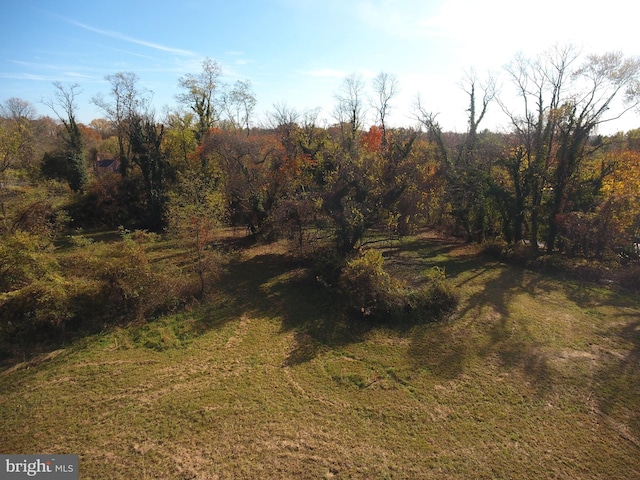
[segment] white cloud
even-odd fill
[[[182,56],[196,56],[194,52],[187,50],[170,47],[148,41],[135,38],[119,32],[108,30],[99,29],[72,19],[65,18],[66,21],[83,29],[105,36],[148,47],[157,50]]]

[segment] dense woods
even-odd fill
[[[38,116],[33,105],[16,97],[4,101],[0,123],[0,334],[7,340],[86,326],[116,319],[134,319],[183,306],[188,299],[206,296],[220,261],[212,242],[212,231],[221,226],[234,226],[256,241],[291,240],[292,255],[315,259],[318,279],[351,295],[362,313],[406,311],[407,305],[437,311],[446,307],[432,303],[435,296],[401,287],[385,276],[381,258],[365,252],[368,242],[405,235],[427,228],[488,245],[491,251],[535,265],[581,265],[601,272],[620,267],[629,286],[638,280],[640,233],[640,129],[603,136],[598,127],[636,109],[640,100],[640,61],[617,54],[578,56],[574,49],[556,47],[535,58],[518,57],[509,64],[501,92],[492,78],[464,77],[461,92],[468,100],[468,129],[464,133],[444,131],[424,100],[416,100],[414,125],[399,127],[388,124],[399,82],[391,74],[380,73],[369,86],[355,74],[337,86],[332,123],[319,121],[319,111],[299,112],[284,103],[276,105],[261,126],[253,116],[257,100],[248,81],[222,84],[220,65],[206,58],[200,72],[186,74],[178,80],[177,107],[158,115],[134,72],[119,72],[107,77],[111,90],[93,100],[105,114],[86,125],[78,122],[76,104],[81,86],[56,83],[47,105],[54,117]],[[185,265],[155,264],[141,244],[159,236],[180,240],[191,260]],[[510,127],[507,131],[490,131],[482,126],[488,108],[501,109]],[[88,232],[121,230],[118,241],[94,243]],[[433,277],[449,302],[455,297],[440,274]],[[510,91],[516,100],[505,101]]]

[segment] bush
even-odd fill
[[[40,236],[25,232],[19,230],[0,239],[0,292],[8,292],[25,286],[47,274],[58,270],[58,264],[52,254],[45,249],[49,241]]]
[[[555,252],[551,254],[539,252],[524,244],[508,244],[498,241],[491,241],[484,245],[483,252],[512,265],[516,265],[533,270],[549,273],[565,275],[577,279],[592,282],[600,281],[608,275],[606,265],[600,261],[583,258],[573,258],[563,254]]]
[[[109,324],[122,323],[171,311],[191,300],[198,289],[194,278],[185,277],[177,267],[163,266],[161,262],[152,262],[144,247],[152,241],[152,236],[143,232],[123,232],[121,241],[108,244],[101,243],[75,242],[79,246],[75,252],[66,254],[59,263],[41,237],[20,231],[0,239],[0,353],[9,353],[19,345],[34,345],[40,342],[58,341],[64,336],[95,331]]]
[[[23,288],[0,294],[0,319],[1,331],[4,337],[20,341],[24,340],[28,337],[32,340],[43,340],[65,330],[67,323],[75,314],[72,307],[73,285],[58,276],[36,280]]]
[[[83,248],[71,262],[75,273],[97,281],[100,285],[99,297],[95,299],[98,308],[103,307],[109,316],[109,323],[140,319],[144,317],[171,311],[191,297],[197,287],[192,283],[185,280],[177,268],[163,267],[157,263],[153,263],[145,249],[145,244],[154,241],[154,235],[141,231],[131,233],[123,230],[121,241],[109,244],[93,244]]]
[[[522,243],[509,244],[501,240],[495,240],[487,241],[483,246],[483,252],[497,259],[513,265],[518,265],[524,267],[529,267],[535,264],[540,255],[540,251]]]
[[[454,287],[446,279],[444,270],[436,267],[432,270],[428,276],[428,281],[426,285],[417,289],[410,289],[407,291],[408,307],[408,313],[421,319],[439,319],[453,313],[459,302],[459,296]]]
[[[383,313],[390,308],[394,298],[393,290],[402,287],[383,270],[383,256],[378,250],[367,250],[364,254],[348,262],[342,272],[339,279],[339,286],[351,305],[365,315],[378,314]]]
[[[346,260],[343,255],[339,254],[336,249],[331,246],[318,248],[313,254],[312,261],[312,267],[319,281],[329,285],[333,285],[337,283],[342,272],[346,264]]]
[[[53,254],[47,249],[49,242],[40,236],[21,231],[16,232],[0,239],[0,345],[2,350],[12,343],[22,342],[28,339],[34,340],[45,339],[64,330],[69,320],[77,316],[73,302],[77,289],[76,285],[64,278],[60,267]]]
[[[420,322],[438,320],[454,311],[458,303],[458,295],[450,284],[446,281],[444,271],[436,268],[429,274],[425,285],[418,288],[412,288],[392,277],[384,270],[382,254],[376,250],[367,250],[364,254],[348,262],[340,275],[339,286],[350,308],[354,309],[362,315],[382,320]]]

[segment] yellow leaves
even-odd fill
[[[607,197],[612,195],[619,196],[623,196],[640,197],[640,152],[628,150],[623,150],[610,153],[607,160],[614,162],[616,166],[614,172],[605,179],[603,183],[602,192]]]

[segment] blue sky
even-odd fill
[[[396,75],[400,88],[390,119],[394,125],[412,125],[412,107],[419,93],[425,106],[436,113],[445,129],[465,131],[466,98],[458,83],[472,67],[481,79],[490,72],[500,76],[504,65],[519,51],[532,56],[556,43],[572,42],[590,53],[619,50],[630,56],[640,55],[640,40],[636,23],[640,13],[640,4],[627,0],[592,1],[556,0],[519,1],[511,0],[239,0],[213,1],[111,0],[107,2],[40,0],[0,0],[0,102],[15,96],[32,102],[43,116],[52,114],[40,101],[53,95],[53,82],[78,83],[83,91],[78,100],[80,121],[88,122],[102,114],[90,101],[95,94],[109,92],[105,75],[127,71],[136,72],[141,85],[153,91],[156,110],[161,113],[164,106],[175,106],[178,78],[187,73],[198,73],[203,59],[208,56],[221,64],[225,82],[250,79],[258,101],[256,116],[259,123],[275,103],[284,103],[299,110],[321,107],[324,118],[330,118],[335,96],[345,76],[357,72],[368,86],[381,70]],[[485,126],[497,128],[506,123],[495,104]],[[621,129],[640,127],[640,116],[630,113],[625,122],[615,125]]]

